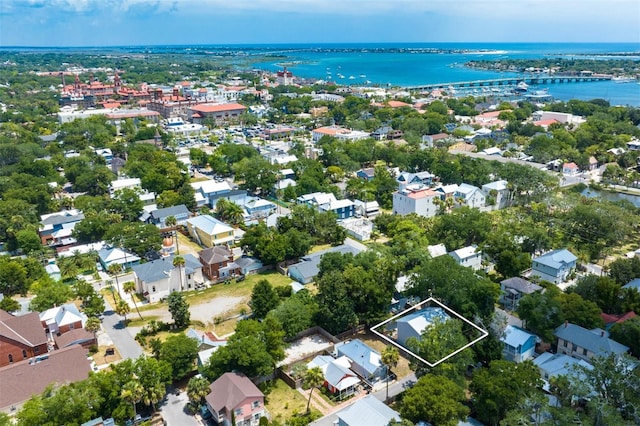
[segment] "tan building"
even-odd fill
[[[218,124],[238,121],[241,114],[246,111],[246,107],[237,103],[215,104],[204,103],[190,107],[187,114],[188,119],[194,123],[201,124],[208,119],[213,119]]]

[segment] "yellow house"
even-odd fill
[[[205,247],[211,247],[219,245],[223,245],[234,242],[235,236],[235,230],[230,226],[220,221],[209,215],[202,215],[191,218],[186,221],[187,225],[188,231],[192,238]]]

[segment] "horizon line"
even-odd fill
[[[469,45],[488,44],[514,45],[531,44],[546,44],[550,45],[569,44],[574,44],[578,45],[591,44],[609,45],[614,44],[637,44],[640,49],[640,41],[519,41],[511,41],[507,42],[495,41],[351,41],[349,42],[272,42],[266,43],[262,42],[216,43],[174,43],[127,44],[105,45],[22,45],[0,45],[0,50],[5,49],[53,49],[86,48],[96,49],[101,48],[126,48],[165,47],[217,47],[240,46],[302,46],[325,45],[367,45],[378,44],[383,45],[406,44],[418,44],[422,45],[433,44],[465,44]]]

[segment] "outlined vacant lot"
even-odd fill
[[[430,297],[424,301],[410,308],[405,310],[382,322],[372,327],[371,331],[386,341],[404,351],[430,367],[434,367],[473,345],[488,336],[488,332],[434,298]],[[439,308],[443,311],[451,318],[462,321],[465,328],[465,335],[468,339],[468,343],[455,350],[438,360],[426,360],[401,343],[389,333],[390,328],[395,329],[399,320],[429,307]]]

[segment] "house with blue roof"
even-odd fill
[[[371,348],[359,339],[355,339],[341,344],[336,344],[335,347],[338,357],[345,356],[351,361],[350,369],[369,382],[375,382],[385,377],[386,372],[386,368],[382,363],[380,353]]]
[[[624,289],[633,289],[639,292],[640,292],[640,278],[635,278],[628,283],[621,287]]]
[[[504,333],[500,340],[503,344],[503,357],[507,360],[518,363],[533,358],[535,351],[537,336],[526,331],[518,327],[508,325],[505,329]]]
[[[322,256],[328,253],[338,253],[345,254],[350,253],[354,255],[358,254],[361,250],[351,245],[343,244],[342,245],[334,247],[311,254],[302,257],[300,262],[292,265],[288,268],[288,275],[293,279],[303,284],[307,284],[313,281],[319,272],[319,266]]]
[[[180,204],[180,205],[163,208],[151,211],[147,222],[155,225],[160,228],[167,228],[166,221],[167,218],[173,216],[176,220],[177,225],[181,225],[184,226],[186,221],[190,217],[190,212],[184,204]]]
[[[184,266],[178,267],[173,265],[173,255],[135,266],[132,269],[134,274],[137,292],[142,294],[148,299],[150,303],[155,303],[166,297],[173,291],[181,291],[195,288],[198,285],[204,285],[204,281],[202,271],[202,266],[199,260],[193,254],[186,254],[181,256],[186,260]]]
[[[575,270],[577,263],[577,257],[567,249],[559,249],[547,253],[533,259],[531,276],[536,276],[543,280],[558,284],[567,281],[571,273]]]
[[[609,338],[609,333],[604,330],[598,328],[591,330],[586,329],[580,326],[566,322],[554,330],[554,335],[557,339],[557,353],[563,354],[588,361],[595,357],[606,357],[612,354],[617,355],[621,355],[630,351],[628,347]]]
[[[475,186],[465,183],[461,183],[454,194],[455,199],[458,201],[458,205],[465,206],[472,208],[477,208],[484,207],[486,203],[486,196],[484,192],[479,188]]]
[[[120,264],[124,269],[132,267],[139,264],[141,260],[141,258],[129,251],[120,249],[121,248],[110,246],[104,246],[97,251],[99,262],[104,270],[104,271],[108,271],[110,266],[114,264]]]
[[[437,322],[442,322],[447,321],[450,317],[442,307],[428,307],[421,310],[397,319],[396,321],[397,329],[397,339],[399,343],[405,346],[408,339],[413,338],[420,339],[424,331]]]
[[[554,354],[546,352],[533,359],[533,364],[538,368],[544,383],[543,390],[550,391],[549,379],[560,376],[565,376],[571,374],[579,374],[577,367],[583,367],[589,370],[593,369],[592,365],[586,361],[581,359],[575,358],[565,354]]]

